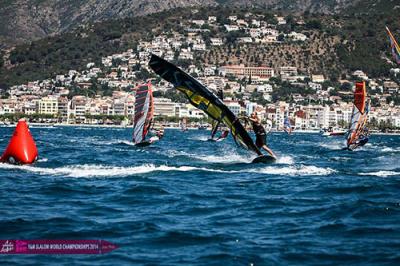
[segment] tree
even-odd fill
[[[145,80],[149,79],[151,75],[150,74],[146,69],[142,68],[141,68],[139,72],[135,72],[137,73],[135,74],[138,79],[141,80]]]
[[[341,90],[351,90],[352,86],[352,84],[348,82],[344,82],[340,87]]]
[[[315,19],[307,21],[305,27],[306,25],[306,28],[310,29],[314,29],[321,30],[322,29],[322,25],[321,21],[317,20],[318,19]]]

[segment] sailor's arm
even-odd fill
[[[251,121],[252,122],[259,123],[259,120],[256,118],[247,117],[247,119]]]

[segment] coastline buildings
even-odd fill
[[[219,68],[219,71],[221,75],[226,76],[232,76],[240,79],[245,78],[250,78],[256,80],[263,81],[267,81],[272,77],[274,77],[274,69],[269,67],[250,67],[242,65],[235,65],[233,66],[223,66]]]
[[[240,36],[235,40],[244,42],[244,47],[263,43],[269,45],[281,45],[283,33],[276,26],[286,24],[285,18],[276,16],[278,25],[271,25],[261,17],[249,15],[243,19],[230,15],[228,24],[220,24],[216,17],[210,17],[206,20],[194,20],[182,23],[183,30],[166,32],[145,40],[139,40],[135,49],[103,57],[99,66],[90,61],[83,71],[72,70],[45,80],[35,81],[11,87],[8,92],[10,96],[6,99],[0,99],[0,115],[6,116],[10,114],[42,115],[64,123],[97,123],[102,122],[95,117],[105,116],[132,117],[134,113],[134,88],[149,79],[153,80],[155,96],[155,115],[164,118],[181,118],[206,119],[204,113],[188,104],[171,100],[178,97],[170,97],[169,93],[173,86],[153,75],[147,64],[151,52],[171,61],[178,61],[187,72],[195,76],[197,80],[213,91],[223,90],[225,97],[225,104],[237,115],[248,114],[256,110],[263,119],[271,119],[276,128],[282,127],[285,116],[290,117],[296,128],[309,129],[317,129],[330,126],[345,126],[349,122],[352,109],[352,89],[355,80],[364,79],[369,81],[369,94],[378,108],[371,108],[369,118],[377,123],[389,123],[396,127],[400,127],[400,108],[397,106],[400,88],[398,82],[389,77],[379,80],[371,79],[361,70],[354,71],[346,80],[339,81],[342,85],[327,85],[325,76],[318,72],[312,73],[284,62],[275,68],[242,64],[239,59],[232,66],[227,59],[221,65],[205,60],[201,62],[197,59],[211,49],[221,50],[227,43],[227,37],[215,36],[203,37],[211,31],[202,27],[206,24],[221,28],[226,33],[231,30],[235,35],[240,30]],[[300,32],[292,32],[287,36],[291,41],[308,42],[308,38]],[[400,69],[391,69],[392,75],[400,75]],[[94,95],[100,90],[104,95]],[[269,63],[260,61],[258,65]]]

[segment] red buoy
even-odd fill
[[[38,151],[36,145],[25,120],[26,119],[20,119],[12,136],[8,146],[4,152],[0,159],[1,162],[5,162],[17,164],[30,164],[37,160],[38,155]]]

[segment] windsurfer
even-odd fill
[[[285,116],[284,123],[284,128],[283,128],[286,133],[290,135],[292,131],[292,128],[290,120],[288,116],[286,118]]]
[[[220,136],[218,137],[216,141],[220,141],[228,137],[229,131],[230,130],[225,129],[225,130],[221,132]]]
[[[265,129],[261,123],[261,121],[256,112],[253,112],[250,117],[244,117],[252,123],[253,130],[256,136],[256,143],[255,143],[258,148],[261,148],[268,152],[272,157],[277,158],[276,156],[271,149],[267,146],[266,139],[266,133]]]
[[[149,140],[149,143],[153,143],[159,141],[164,135],[164,129],[162,128],[156,131],[156,135],[151,137]]]
[[[358,145],[361,146],[365,145],[368,142],[369,138],[369,129],[365,126],[364,126],[359,136],[358,141]]]

